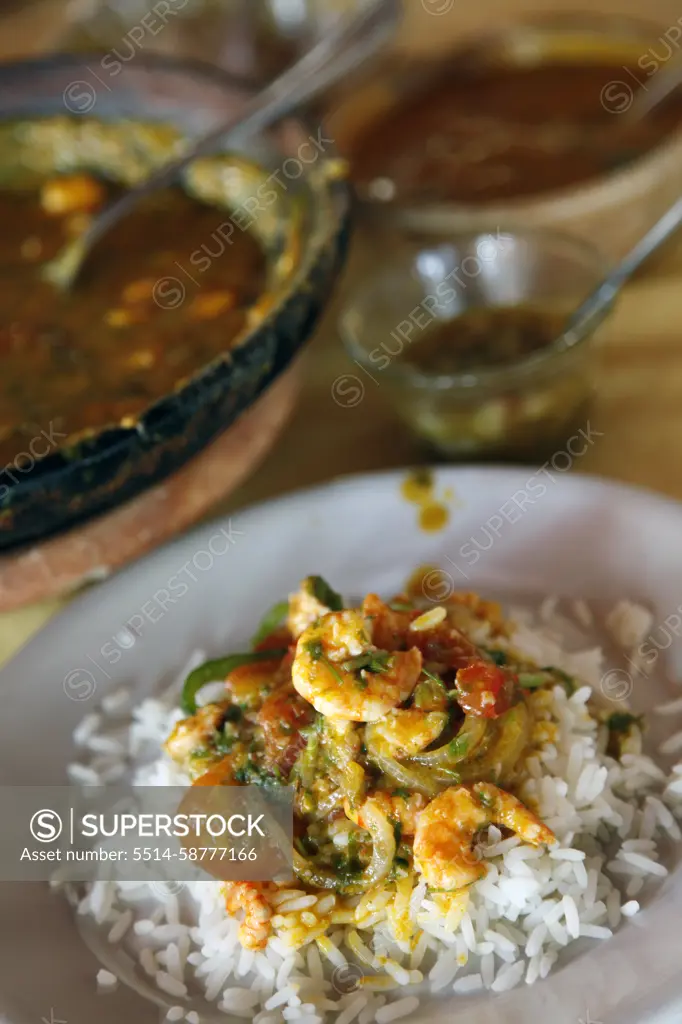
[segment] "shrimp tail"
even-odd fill
[[[273,889],[272,885],[246,882],[228,882],[223,885],[222,890],[228,913],[233,914],[240,910],[244,912],[244,919],[239,928],[239,939],[244,948],[255,951],[262,951],[266,946],[272,930],[272,908],[267,898],[268,893]]]

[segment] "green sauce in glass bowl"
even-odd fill
[[[594,387],[595,349],[591,335],[567,347],[557,342],[568,317],[599,280],[605,269],[599,254],[581,241],[547,230],[494,234],[400,239],[371,281],[358,286],[342,313],[339,327],[348,354],[371,374],[406,425],[441,455],[456,459],[529,459],[557,450],[577,427],[584,424]]]

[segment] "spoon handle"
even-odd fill
[[[578,308],[571,316],[563,335],[565,344],[572,344],[597,326],[598,322],[606,315],[619,291],[646,260],[670,237],[676,232],[682,223],[682,197],[676,201]]]
[[[621,119],[623,127],[630,127],[644,118],[675,91],[682,83],[682,60],[678,54],[673,60],[652,76],[648,86],[640,86],[629,109],[624,112]]]
[[[152,174],[140,185],[131,190],[103,211],[79,240],[78,261],[74,276],[87,253],[101,236],[115,223],[124,217],[148,194],[172,183],[196,159],[212,152],[217,144],[229,133],[231,140],[237,141],[270,127],[337,82],[375,52],[387,39],[397,23],[401,9],[400,0],[371,0],[360,13],[344,20],[342,25],[319,42],[299,60],[249,101],[240,112],[200,137],[180,158],[164,165]]]

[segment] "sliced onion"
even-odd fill
[[[378,767],[380,771],[394,782],[399,787],[420,792],[431,797],[435,796],[441,791],[443,780],[436,777],[434,773],[419,766],[410,766],[400,762],[386,753],[384,744],[373,736],[370,729],[366,729],[365,741],[368,758]],[[444,784],[452,784],[459,780],[450,774]]]
[[[394,829],[385,813],[376,801],[369,799],[362,805],[361,816],[363,826],[370,832],[373,842],[372,856],[369,864],[365,869],[357,883],[361,891],[365,891],[383,880],[391,870],[396,851],[396,843]]]
[[[447,767],[461,762],[470,759],[473,753],[484,743],[488,730],[488,720],[477,716],[467,715],[457,735],[450,742],[434,750],[413,755],[409,760],[427,767]],[[455,745],[459,745],[463,748],[458,752]]]
[[[352,807],[356,807],[364,789],[365,775],[363,768],[355,758],[360,748],[360,738],[351,722],[340,724],[325,722],[325,750],[331,763],[331,775]]]
[[[462,777],[467,780],[490,781],[495,783],[514,778],[522,766],[523,755],[530,740],[532,721],[526,702],[522,700],[493,722],[496,737],[483,756],[462,764],[461,769]]]
[[[372,840],[372,855],[369,863],[363,871],[350,880],[344,881],[338,873],[312,862],[295,850],[293,854],[293,867],[296,874],[301,880],[312,887],[333,890],[342,895],[356,895],[364,893],[383,880],[391,870],[396,851],[396,843],[393,829],[386,815],[374,800],[368,799],[362,807],[361,814],[363,825],[370,833]]]
[[[340,882],[338,876],[333,874],[327,869],[313,863],[307,858],[294,849],[293,854],[293,870],[299,879],[314,888],[336,890]]]
[[[527,704],[522,700],[506,713],[501,735],[496,746],[495,753],[498,764],[498,777],[500,781],[510,780],[516,778],[523,766],[524,756],[530,742],[533,721]]]

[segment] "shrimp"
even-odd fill
[[[458,702],[466,713],[495,719],[511,707],[516,676],[507,669],[498,667],[487,660],[476,646],[453,621],[453,612],[458,606],[437,606],[424,613],[417,609],[398,611],[386,605],[376,595],[370,594],[364,599],[363,610],[367,616],[372,618],[374,632],[377,642],[394,650],[416,645],[425,663],[435,665],[442,672],[455,671],[458,694]],[[435,708],[432,694],[425,698]]]
[[[225,680],[225,688],[232,702],[243,709],[251,711],[256,710],[261,704],[270,691],[277,687],[279,681],[281,664],[281,660],[271,660],[241,665],[233,669],[227,676]]]
[[[524,804],[511,794],[490,783],[481,782],[472,784],[450,787],[433,799],[419,817],[414,843],[415,865],[431,888],[447,891],[459,890],[484,877],[486,869],[474,847],[476,832],[493,823],[512,830],[523,840],[533,845],[552,844],[557,842],[553,832],[536,817]]]
[[[302,728],[310,724],[314,714],[310,704],[302,700],[289,683],[275,690],[267,697],[258,713],[258,722],[263,732],[264,746],[264,766],[270,771],[276,768],[287,780],[300,751],[306,747],[306,738],[301,732]]]
[[[425,712],[417,708],[406,710],[392,710],[380,721],[371,727],[373,734],[385,743],[391,756],[400,758],[414,755],[423,750],[439,737],[446,725],[449,716],[444,712]]]
[[[392,653],[374,646],[369,631],[371,624],[358,609],[327,613],[299,636],[292,670],[292,679],[297,692],[325,716],[360,722],[372,722],[378,720],[409,697],[421,674],[422,658],[418,648]]]
[[[402,793],[379,790],[372,793],[371,799],[383,812],[386,817],[400,824],[401,836],[414,836],[420,816],[427,805],[428,799],[420,793],[416,792],[404,795]],[[344,803],[344,810],[347,817],[356,824],[363,828],[368,827],[361,806],[358,810],[352,807],[347,799]]]
[[[341,607],[339,596],[319,577],[311,576],[303,580],[298,591],[289,596],[289,610],[287,620],[287,627],[292,637],[296,639],[319,618],[328,613]],[[325,605],[324,598],[329,603]]]
[[[244,910],[244,919],[239,928],[239,939],[245,950],[262,951],[266,946],[272,930],[272,908],[267,898],[267,894],[276,888],[269,883],[228,882],[223,885],[222,890],[228,913],[233,914],[240,910]]]
[[[457,669],[467,665],[472,658],[480,658],[480,650],[451,622],[451,610],[443,605],[431,610],[428,616],[416,608],[409,611],[398,611],[385,604],[376,594],[368,594],[363,601],[363,613],[372,620],[375,641],[380,646],[395,650],[416,646],[422,654],[425,662],[441,664],[444,668]],[[425,622],[424,628],[419,628],[420,620]],[[430,617],[431,623],[427,624]]]
[[[213,703],[201,707],[193,716],[183,719],[178,723],[165,744],[165,749],[172,759],[180,764],[185,765],[196,751],[210,746],[211,741],[224,722],[226,713],[231,704],[225,703]]]

